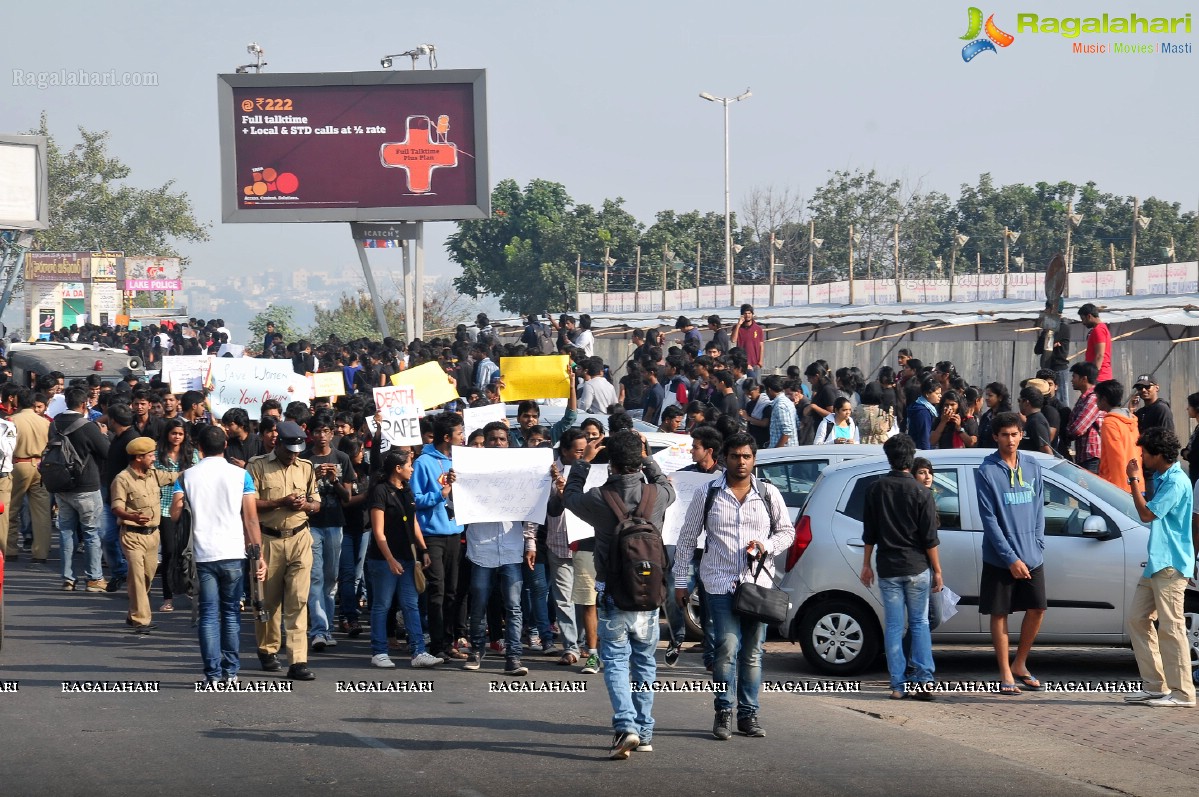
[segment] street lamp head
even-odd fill
[[[719,100],[713,95],[707,92],[702,92],[698,95],[704,100],[715,102]]]
[[[742,93],[734,98],[735,101],[741,101],[749,98],[753,95],[749,87]]]
[[[1147,228],[1151,222],[1151,217],[1146,216],[1142,215],[1138,215],[1137,222],[1142,230]]]
[[[1082,214],[1072,213],[1074,214],[1069,214],[1068,218],[1072,226],[1076,228],[1080,225],[1083,218]]]
[[[960,247],[965,245],[969,241],[969,236],[960,233],[955,236],[955,241],[956,245]]]

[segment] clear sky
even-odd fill
[[[1173,199],[1191,210],[1199,201],[1199,105],[1194,100],[1199,54],[1078,55],[1059,33],[1017,33],[1016,13],[1061,16],[1183,16],[1194,7],[1182,2],[1032,0],[981,7],[1015,42],[963,62],[968,3],[816,2],[613,0],[604,3],[492,2],[180,2],[48,2],[7,6],[0,83],[0,132],[27,131],[44,110],[61,145],[75,143],[77,126],[111,131],[111,151],[133,168],[132,183],[147,187],[171,180],[192,198],[198,217],[213,223],[210,243],[185,247],[195,276],[215,278],[269,265],[320,271],[358,267],[345,224],[233,225],[220,223],[216,76],[248,61],[247,42],[262,44],[270,72],[378,70],[380,55],[435,43],[441,68],[487,68],[492,185],[502,178],[559,180],[580,204],[623,195],[631,212],[647,224],[658,210],[721,210],[723,202],[721,109],[698,98],[699,91],[731,96],[752,87],[753,97],[732,108],[732,186],[734,210],[753,186],[789,187],[808,197],[834,168],[874,168],[956,196],[959,185],[989,170],[998,183],[1093,179],[1106,192]],[[62,70],[156,72],[157,87],[34,87],[15,85],[14,73]],[[1199,44],[1199,7],[1189,35],[1084,35],[1072,41]],[[455,274],[441,244],[453,225],[441,222],[427,229],[430,273]]]

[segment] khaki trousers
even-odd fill
[[[269,618],[266,623],[254,623],[258,652],[264,654],[278,653],[281,645],[279,612],[281,608],[290,664],[307,663],[307,604],[311,586],[311,575],[313,560],[311,534],[307,530],[288,538],[262,537],[262,556],[267,565],[266,581],[262,584],[264,608]]]
[[[28,496],[31,516],[33,534],[32,557],[38,559],[45,559],[49,556],[51,541],[51,521],[50,496],[43,486],[35,463],[27,462],[19,462],[14,464],[13,474],[10,478],[12,511],[6,510],[5,514],[9,522],[5,557],[15,555],[19,552],[20,512],[21,502]]]
[[[1146,691],[1157,692],[1168,691],[1193,701],[1196,695],[1190,664],[1190,653],[1186,633],[1184,615],[1184,598],[1187,579],[1172,567],[1166,567],[1149,578],[1141,577],[1134,592],[1127,624],[1140,675]],[[1155,629],[1153,619],[1159,620],[1159,627]]]
[[[151,622],[151,606],[150,602],[151,586],[157,570],[160,535],[157,530],[149,534],[143,534],[126,531],[120,531],[119,540],[128,564],[127,585],[129,604],[129,618],[138,625],[145,625]]]
[[[0,548],[7,557],[9,553],[7,540],[9,533],[9,516],[13,479],[11,474],[2,474],[0,478],[0,522]],[[11,552],[16,553],[18,549],[14,548]]]

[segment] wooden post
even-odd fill
[[[953,242],[951,248],[950,281],[949,282],[949,299],[952,303],[954,299],[954,285],[955,277],[956,257],[958,248],[957,241],[957,231],[955,230],[953,234]]]
[[[1116,270],[1115,254],[1114,249],[1114,243],[1109,243],[1110,260],[1109,265],[1109,270],[1113,271]]]
[[[698,310],[701,306],[700,297],[701,266],[700,268],[701,250],[701,244],[697,242],[696,249],[696,266],[695,270],[696,294],[696,307]]]
[[[809,225],[809,264],[808,279],[807,283],[809,291],[809,296],[813,280],[814,254],[814,219],[811,219]]]
[[[640,265],[641,256],[640,245],[635,248],[635,259],[634,308],[634,312],[640,312],[639,293],[639,287]]]
[[[773,308],[775,301],[775,234],[772,230],[768,246],[769,264],[769,303]]]
[[[576,313],[581,312],[580,305],[580,289],[581,267],[581,254],[576,257]]]
[[[899,225],[897,222],[894,227],[893,253],[894,259],[894,272],[897,302],[902,301],[901,292],[901,270],[899,254]]]
[[[1009,231],[1006,225],[1003,231],[1004,255],[1004,271],[1003,298],[1008,300],[1009,296]]]
[[[850,224],[849,227],[849,304],[854,303],[854,225]]]
[[[667,258],[666,256],[667,248],[664,244],[662,252],[662,278],[661,282],[662,298],[662,311],[666,312],[666,301],[668,288],[667,275]]]
[[[980,301],[981,289],[981,251],[976,252],[977,272],[976,295],[976,301]]]
[[[1126,293],[1133,296],[1134,275],[1136,254],[1137,236],[1139,213],[1139,199],[1134,196],[1134,209],[1132,223],[1132,228],[1130,252],[1130,263],[1127,278]]]
[[[608,312],[608,298],[609,276],[609,268],[608,264],[610,247],[605,247],[605,250],[603,266],[603,288],[605,312]]]

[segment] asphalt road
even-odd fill
[[[9,566],[7,585],[7,631],[0,657],[0,769],[5,797],[28,795],[230,794],[397,793],[438,795],[591,794],[730,794],[903,795],[1008,794],[1069,795],[1104,791],[1080,782],[887,720],[882,672],[868,674],[859,698],[849,702],[818,694],[763,694],[762,719],[768,738],[716,741],[710,737],[711,698],[702,692],[658,694],[653,752],[609,762],[610,711],[602,677],[565,673],[551,659],[528,655],[528,679],[505,678],[492,658],[475,674],[449,664],[432,671],[410,670],[404,658],[396,671],[371,669],[365,635],[309,659],[318,681],[294,684],[292,693],[196,694],[193,682],[200,677],[198,647],[186,609],[155,617],[157,632],[139,637],[124,630],[124,596],[58,592],[54,573],[30,573],[23,562]],[[805,669],[796,647],[774,642],[766,659],[766,679],[788,683],[819,680]],[[431,692],[364,694],[338,692],[337,681],[431,681]],[[131,694],[64,692],[63,682],[160,682],[160,692]],[[583,681],[586,692],[565,694],[493,693],[491,683]],[[290,682],[258,670],[250,624],[243,623],[243,683],[279,686]],[[660,682],[707,682],[697,654],[687,653],[676,670],[659,665]],[[968,649],[947,654],[963,675],[990,676],[986,650]],[[1118,672],[1129,678],[1130,652],[1112,650],[1093,673]],[[1056,668],[1044,660],[1038,674],[1054,678]],[[934,705],[904,703],[908,715]],[[1074,662],[1059,668],[1077,673]]]

